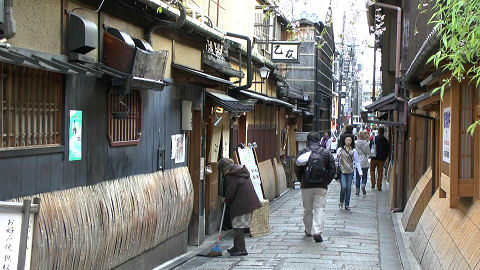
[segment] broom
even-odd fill
[[[215,257],[222,256],[222,251],[220,248],[221,233],[222,231],[224,217],[226,208],[226,204],[224,202],[222,216],[220,225],[219,230],[218,236],[216,244],[207,255],[204,256],[206,257]]]

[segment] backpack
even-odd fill
[[[319,151],[312,151],[307,164],[306,165],[303,179],[304,183],[309,184],[320,184],[328,182],[328,173],[325,167],[324,160],[322,153],[324,149],[320,148]]]

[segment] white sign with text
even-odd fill
[[[272,42],[272,61],[277,62],[298,62],[299,56],[299,47],[300,43],[296,42]]]

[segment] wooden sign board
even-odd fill
[[[2,246],[0,249],[0,269],[22,269],[21,265],[23,264],[25,269],[30,269],[31,254],[32,250],[34,218],[34,212],[23,213],[24,205],[23,203],[13,202],[0,202],[0,242]],[[28,221],[24,222],[24,217],[27,217]],[[22,245],[22,241],[26,241],[26,245]],[[36,205],[36,212],[38,212],[38,205]]]
[[[262,183],[261,181],[259,169],[255,158],[254,151],[251,147],[247,147],[243,149],[241,148],[237,148],[237,152],[239,164],[243,165],[247,168],[250,173],[250,177],[252,181],[256,193],[260,201],[264,201],[264,198],[262,190]]]

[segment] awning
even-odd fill
[[[219,84],[230,85],[234,84],[233,83],[233,82],[207,74],[202,71],[191,68],[183,65],[172,63],[172,67],[178,71],[185,73],[185,79],[183,82],[198,84],[207,86],[211,86],[213,87]]]
[[[231,112],[246,112],[254,110],[253,106],[243,105],[245,104],[240,103],[240,101],[225,94],[216,92],[214,91],[208,90],[205,92],[206,96],[210,98],[216,103],[225,109],[226,111]]]
[[[404,84],[415,82],[416,78],[414,77],[424,70],[427,64],[427,61],[431,55],[433,55],[439,48],[442,37],[439,33],[437,29],[433,29],[431,33],[427,37],[415,56],[405,74],[403,81]]]
[[[375,101],[371,104],[365,107],[368,111],[384,111],[393,110],[397,108],[396,103],[397,101],[395,97],[395,93],[391,93],[387,95],[386,95]]]
[[[240,90],[239,93],[248,97],[260,100],[261,101],[272,104],[280,105],[281,106],[285,106],[288,108],[294,108],[294,105],[291,104],[287,102],[283,101],[279,99],[266,96],[250,91],[246,90]]]
[[[213,55],[209,53],[203,53],[202,61],[204,64],[209,66],[221,73],[231,77],[243,78],[245,75],[243,72],[232,68],[230,64],[224,60],[217,58]]]
[[[422,108],[426,105],[433,104],[439,102],[440,98],[440,95],[438,90],[435,94],[430,91],[409,100],[408,104],[408,108],[409,110],[417,107]]]
[[[106,76],[110,77],[113,80],[127,80],[130,76],[132,82],[131,86],[136,89],[145,90],[149,89],[156,90],[162,90],[166,84],[164,81],[143,78],[137,77],[133,77],[129,74],[124,73],[99,63],[77,62],[69,62],[68,56],[62,55],[55,55],[27,49],[13,46],[8,48],[0,48],[0,62],[8,63],[57,73],[77,75],[92,76],[99,78]]]

